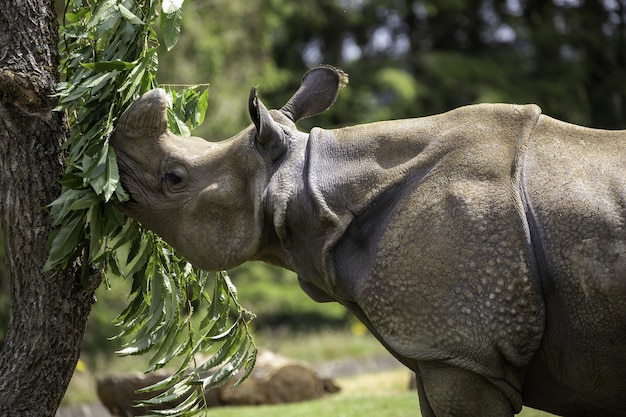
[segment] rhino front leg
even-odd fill
[[[488,380],[480,375],[456,367],[434,362],[423,362],[419,364],[419,370],[416,374],[417,386],[422,417],[471,417],[475,416],[492,417],[512,417],[515,413],[507,396]]]

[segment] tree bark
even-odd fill
[[[48,211],[45,207],[59,195],[60,187],[58,182],[63,170],[60,146],[66,134],[65,116],[60,112],[53,112],[57,100],[51,97],[58,79],[58,27],[52,0],[5,0],[0,10],[0,139],[0,210],[11,299],[11,314],[6,338],[0,354],[0,416],[54,416],[68,385],[79,356],[87,319],[100,278],[95,274],[81,284],[79,263],[55,273],[43,273],[42,268],[47,257],[47,239],[52,227]]]

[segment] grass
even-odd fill
[[[334,329],[308,333],[294,333],[279,331],[270,333],[266,332],[255,334],[255,339],[259,348],[267,349],[284,356],[314,364],[349,357],[369,357],[387,353],[381,345],[369,334],[355,334],[351,331]],[[143,372],[148,368],[149,355],[139,356],[117,357],[112,354],[93,356],[79,363],[63,400],[63,405],[97,402],[96,387],[96,379],[107,374],[116,373]],[[361,329],[357,326],[354,330],[358,333]]]
[[[263,333],[255,336],[258,347],[267,349],[287,357],[312,363],[316,363],[344,358],[358,358],[369,357],[388,353],[372,335],[364,331],[364,326],[360,324],[354,324],[350,332],[346,329],[327,329],[312,333],[299,333],[281,332]]]
[[[272,417],[279,415],[294,417],[317,417],[326,415],[336,417],[364,417],[368,416],[385,417],[420,417],[417,393],[408,389],[410,373],[407,369],[399,368],[392,370],[336,379],[336,383],[341,387],[341,392],[316,400],[292,404],[243,407],[225,407],[209,409],[203,417]],[[256,338],[259,346],[292,358],[316,363],[350,357],[371,357],[385,353],[384,348],[369,334],[357,335],[360,330],[357,326],[351,331],[326,330],[307,334],[291,334],[279,332],[257,334]],[[146,370],[148,359],[140,356],[109,359],[101,357],[90,361],[90,369],[77,369],[64,399],[63,405],[97,402],[95,387],[96,378],[107,373],[141,371]],[[520,416],[525,417],[548,417],[552,415],[525,407]]]
[[[321,399],[293,404],[237,407],[226,407],[211,409],[205,413],[203,417],[272,417],[276,416],[305,417],[331,416],[336,417],[363,417],[367,416],[386,417],[420,417],[419,404],[416,392],[408,390],[409,376],[409,371],[404,369],[396,369],[388,371],[368,374],[345,378],[340,378],[336,381],[342,389],[340,393],[331,395]],[[524,407],[520,416],[525,417],[550,417],[550,414]]]
[[[298,403],[279,405],[272,405],[249,407],[228,407],[212,409],[205,413],[205,417],[273,417],[279,415],[294,417],[332,416],[337,417],[362,417],[366,416],[387,417],[414,417],[418,408],[417,393],[408,390],[409,376],[409,371],[404,369],[396,369],[390,371],[336,379],[337,384],[341,387],[341,392],[320,399]]]

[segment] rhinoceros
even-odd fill
[[[315,127],[307,133],[297,130],[296,121],[322,112],[334,103],[347,74],[327,65],[307,71],[297,92],[280,110],[268,110],[252,88],[248,104],[252,124],[228,140],[213,143],[197,137],[179,137],[167,130],[166,93],[158,88],[140,97],[121,115],[111,140],[118,159],[123,184],[131,198],[121,209],[163,237],[195,266],[208,270],[228,269],[249,260],[260,260],[296,271],[301,288],[317,302],[337,301],[354,313],[393,355],[415,373],[422,416],[511,416],[525,405],[566,416],[626,416],[626,131],[606,131],[577,126],[543,115],[537,105],[475,104],[427,117],[371,123],[329,130]]]

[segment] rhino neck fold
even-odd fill
[[[289,192],[281,191],[279,204],[274,206],[274,226],[282,244],[289,268],[298,273],[303,289],[316,301],[354,301],[354,292],[349,283],[337,276],[334,255],[335,248],[352,222],[375,200],[410,177],[418,180],[437,163],[440,147],[429,143],[427,134],[415,138],[416,123],[410,122],[394,124],[394,134],[389,135],[391,124],[379,123],[335,130],[313,129],[310,134],[299,165],[290,164],[290,174],[279,178],[290,178]],[[427,132],[430,126],[422,126]],[[277,184],[286,183],[278,180]]]

